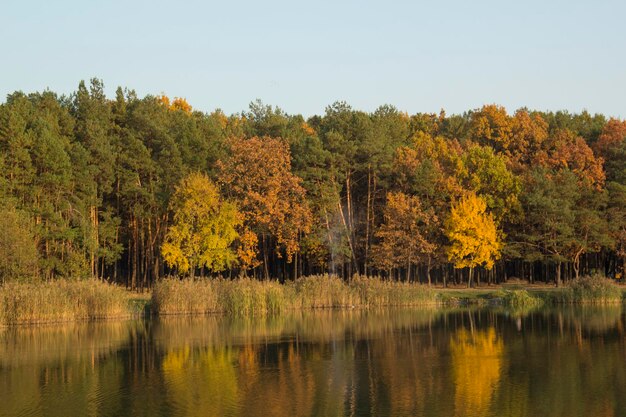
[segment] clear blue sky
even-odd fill
[[[0,98],[15,90],[30,92],[47,88],[64,94],[74,91],[80,79],[102,78],[110,95],[118,85],[135,89],[139,95],[162,93],[185,97],[196,108],[207,112],[219,107],[227,113],[242,111],[257,97],[290,113],[319,114],[335,100],[345,100],[356,108],[370,111],[386,102],[408,112],[437,112],[444,107],[448,113],[457,113],[489,103],[503,104],[510,110],[525,106],[533,109],[601,112],[609,116],[626,117],[626,1],[470,1],[294,1],[140,1],[72,0],[42,1],[4,1],[0,13]]]

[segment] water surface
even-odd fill
[[[626,416],[626,344],[622,306],[601,308],[581,306],[531,312],[513,312],[500,309],[416,310],[407,309],[322,311],[293,314],[274,318],[236,319],[220,317],[183,317],[148,320],[13,328],[0,330],[0,416],[369,416]]]

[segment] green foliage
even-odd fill
[[[9,207],[0,208],[0,282],[19,281],[36,281],[39,277],[38,252],[36,246],[35,238],[30,220],[24,213]]]
[[[471,190],[484,199],[490,212],[499,223],[515,221],[521,216],[522,210],[518,197],[521,190],[521,181],[507,168],[507,160],[504,156],[495,154],[494,150],[490,147],[470,146],[463,155],[463,167],[459,175],[461,181],[465,183],[467,188]]]
[[[623,277],[626,260],[625,194],[626,180],[626,123],[587,113],[545,113],[521,109],[510,115],[502,106],[490,105],[458,115],[424,113],[409,115],[387,104],[371,112],[360,111],[343,102],[332,103],[323,114],[307,118],[256,101],[243,113],[226,115],[219,109],[207,114],[194,109],[185,100],[151,96],[140,98],[133,90],[118,88],[113,98],[106,98],[103,81],[93,78],[68,97],[51,92],[10,94],[0,106],[0,197],[22,217],[5,237],[30,235],[37,249],[32,262],[20,261],[28,271],[36,259],[42,279],[106,277],[134,288],[151,286],[164,271],[164,261],[190,272],[201,265],[230,274],[249,273],[285,279],[305,274],[338,273],[345,279],[357,272],[430,281],[431,272],[440,283],[450,262],[459,266],[496,265],[493,275],[500,281],[511,267],[534,262],[532,275],[541,270],[540,280],[570,278],[604,268],[611,277]],[[219,207],[226,198],[237,202],[245,227],[233,226],[242,236],[235,240],[213,230],[214,242],[191,238],[198,232],[179,228],[174,212],[177,188],[190,173],[199,173],[222,186],[216,194]],[[503,243],[479,255],[484,245],[471,245],[471,221],[466,225],[464,243],[445,234],[444,221],[468,192],[483,200]],[[386,196],[400,193],[419,203],[420,211],[432,215],[428,228],[414,216],[395,216]],[[403,245],[397,242],[423,243],[423,239],[433,247]],[[187,255],[173,249],[187,245]],[[215,244],[215,253],[210,255],[206,249]],[[447,258],[456,243],[457,254]],[[0,262],[11,263],[11,254]],[[408,232],[414,239],[401,238]]]

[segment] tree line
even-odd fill
[[[556,283],[595,271],[617,278],[623,277],[626,254],[626,122],[597,114],[535,111],[522,108],[510,114],[501,106],[489,105],[457,115],[422,113],[410,115],[386,104],[372,113],[355,110],[343,101],[328,106],[323,114],[305,118],[256,101],[241,113],[226,115],[220,109],[208,114],[193,109],[185,99],[150,95],[140,99],[133,90],[118,88],[114,99],[105,97],[102,80],[93,79],[68,97],[51,92],[10,94],[0,106],[0,276],[2,281],[17,279],[99,278],[121,283],[133,289],[150,287],[158,278],[171,274],[241,276],[287,280],[310,274],[333,273],[348,279],[355,273],[424,283],[501,282],[512,277]]]

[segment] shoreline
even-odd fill
[[[220,315],[246,317],[283,314],[295,311],[310,311],[322,309],[337,309],[341,310],[383,308],[445,308],[459,306],[502,306],[517,309],[531,309],[544,305],[609,305],[622,304],[626,298],[626,287],[601,278],[585,278],[580,280],[602,286],[599,290],[577,289],[573,284],[557,288],[549,285],[496,285],[473,288],[448,288],[383,281],[375,278],[358,278],[348,283],[332,276],[314,276],[283,284],[273,281],[257,281],[249,279],[228,280],[192,280],[164,279],[150,293],[135,293],[117,286],[97,281],[79,281],[33,284],[15,284],[0,286],[0,327],[109,320],[123,320],[143,317]]]

